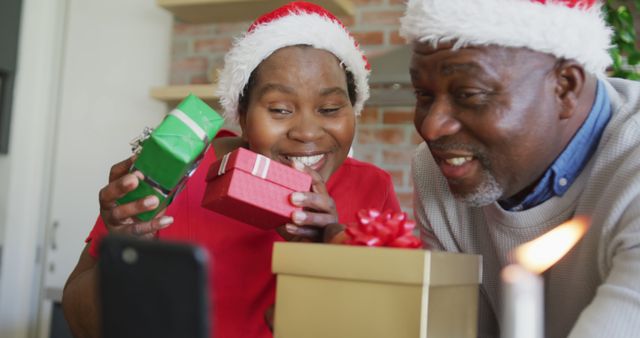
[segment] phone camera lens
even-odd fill
[[[138,259],[138,255],[135,249],[130,247],[126,247],[122,252],[122,258],[125,263],[130,264],[134,264],[136,263]]]

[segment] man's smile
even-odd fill
[[[470,177],[477,173],[481,168],[481,163],[473,150],[469,149],[471,147],[464,145],[450,145],[434,143],[430,143],[429,145],[431,152],[443,175],[449,180],[458,180]]]

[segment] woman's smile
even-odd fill
[[[309,167],[317,171],[323,166],[329,154],[325,153],[319,153],[321,154],[312,155],[292,156],[284,155],[287,160],[291,162],[297,162]]]

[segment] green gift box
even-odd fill
[[[151,195],[156,195],[161,202],[157,209],[137,215],[139,218],[146,221],[152,218],[161,210],[168,206],[196,167],[210,142],[223,124],[224,120],[219,114],[196,96],[190,93],[174,110],[169,113],[158,127],[141,144],[142,149],[130,171],[138,170],[145,175],[145,180],[141,181],[135,190],[118,200],[118,204],[124,204]]]

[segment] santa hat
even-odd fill
[[[369,63],[356,42],[340,21],[332,14],[320,6],[304,2],[292,2],[260,17],[252,24],[246,33],[235,41],[233,46],[226,56],[224,68],[220,71],[218,85],[216,93],[220,98],[220,102],[226,118],[231,121],[236,121],[238,116],[238,104],[240,98],[253,70],[264,60],[277,50],[287,46],[300,45],[309,45],[315,48],[329,51],[337,57],[349,72],[353,74],[356,92],[354,110],[358,116],[369,96],[368,78],[370,70]]]
[[[582,64],[589,73],[601,75],[612,62],[608,51],[610,47],[611,30],[605,22],[600,4],[593,0],[409,0],[405,14],[401,21],[400,34],[409,42],[423,42],[435,44],[442,42],[454,42],[454,49],[472,45],[498,45],[508,47],[525,48],[554,55],[559,58],[572,59]]]

